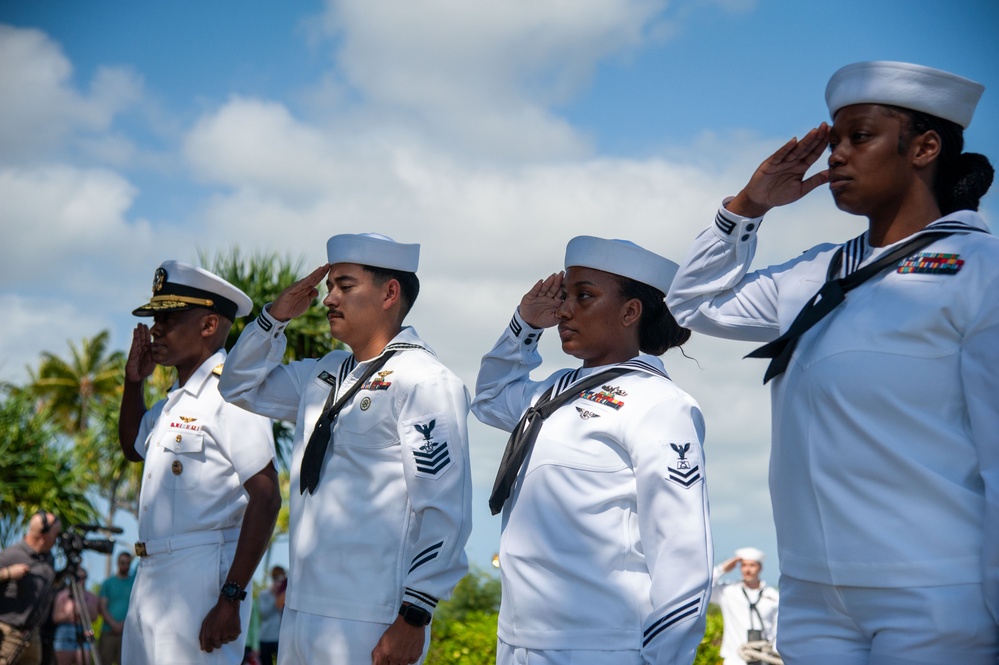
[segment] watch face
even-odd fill
[[[240,589],[238,585],[230,582],[225,584],[221,589],[221,595],[229,600],[241,600],[246,597],[246,593]]]

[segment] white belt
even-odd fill
[[[225,529],[194,532],[135,543],[135,552],[137,556],[144,557],[192,547],[214,544],[220,545],[226,542],[237,541],[240,530],[239,526]]]

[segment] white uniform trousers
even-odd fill
[[[780,575],[780,605],[776,647],[786,665],[927,665],[932,664],[995,665],[999,656],[999,630],[986,609],[982,584],[905,588],[846,587],[812,583]]]
[[[298,611],[286,607],[282,612],[277,665],[317,665],[321,663],[340,665],[371,665],[373,650],[390,624],[334,618]],[[425,636],[424,651],[416,665],[423,663],[430,645],[430,626],[427,626]]]
[[[496,665],[643,665],[642,653],[638,650],[624,651],[564,650],[537,650],[512,646],[498,638]]]
[[[241,635],[236,640],[209,654],[201,651],[199,637],[202,621],[219,599],[219,591],[230,568],[237,544],[233,541],[221,545],[214,544],[191,547],[140,558],[123,633],[122,662],[132,665],[238,665],[243,661],[245,641],[252,605],[249,597],[240,603]]]

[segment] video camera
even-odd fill
[[[114,549],[115,541],[110,538],[90,538],[85,535],[95,531],[102,531],[106,533],[123,533],[123,528],[112,526],[104,526],[93,524],[84,524],[66,527],[59,535],[58,544],[66,558],[67,564],[75,566],[81,562],[83,550],[89,550],[105,554],[111,554]]]

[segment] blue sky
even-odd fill
[[[536,278],[559,268],[567,239],[580,234],[625,237],[678,260],[724,196],[736,192],[759,162],[785,140],[826,119],[823,91],[836,68],[862,59],[908,60],[953,71],[987,85],[966,146],[999,160],[999,5],[992,0],[808,1],[517,0],[244,1],[144,3],[5,0],[0,3],[0,292],[0,380],[21,381],[43,351],[67,354],[68,344],[109,328],[115,347],[127,349],[135,306],[145,301],[154,268],[167,257],[197,263],[198,251],[273,251],[319,265],[328,235],[376,230],[423,246],[420,274],[425,288],[409,320],[471,387],[480,357],[501,332],[520,296]],[[753,545],[776,554],[766,481],[770,401],[761,384],[762,363],[741,360],[746,345],[695,337],[686,349],[693,361],[671,352],[666,369],[702,404],[708,424],[707,452],[714,535],[719,561],[738,546]],[[820,241],[846,239],[863,229],[863,221],[838,213],[824,188],[793,207],[772,213],[761,237],[758,263],[782,260]],[[469,560],[485,567],[498,542],[499,520],[490,517],[484,503],[506,436],[473,421],[471,425],[476,511]],[[569,364],[550,335],[542,343],[546,371]],[[982,203],[986,219],[994,218],[995,193]],[[776,582],[775,555],[763,575]]]

